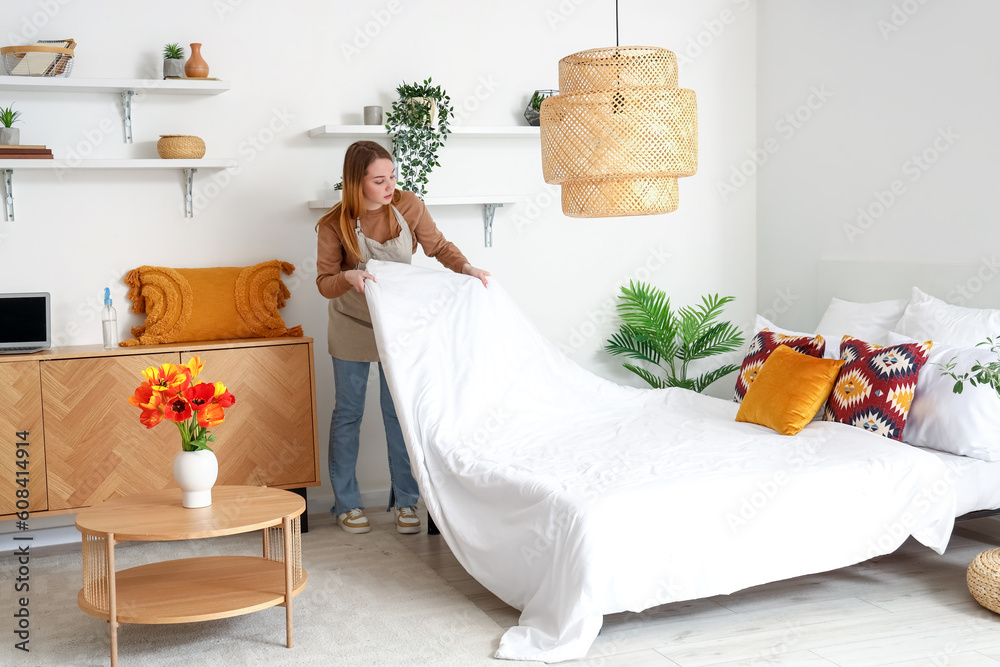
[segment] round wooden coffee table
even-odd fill
[[[305,499],[291,492],[263,487],[219,486],[212,489],[212,505],[191,510],[182,507],[179,488],[110,500],[80,511],[75,523],[82,536],[84,586],[77,597],[81,610],[110,622],[111,665],[117,666],[117,627],[119,623],[156,624],[192,622],[235,616],[282,604],[286,607],[286,646],[292,648],[292,598],[305,587],[307,576],[301,564],[300,515],[305,511]],[[262,529],[263,557],[223,556],[182,559],[144,565],[115,572],[114,544],[127,541],[189,540],[244,533]]]

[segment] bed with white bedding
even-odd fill
[[[730,592],[763,583],[847,566],[895,550],[909,535],[940,553],[945,549],[959,507],[955,479],[971,471],[945,457],[842,424],[814,421],[795,437],[781,436],[763,426],[734,422],[738,405],[684,390],[642,390],[608,383],[568,360],[527,321],[495,279],[488,288],[464,275],[372,261],[368,268],[378,279],[365,288],[382,358],[424,502],[459,561],[483,585],[522,613],[518,625],[503,635],[496,657],[554,662],[584,656],[602,626],[602,615]]]

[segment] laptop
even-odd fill
[[[16,354],[36,352],[51,347],[50,316],[50,295],[47,291],[33,293],[0,293],[0,354]]]

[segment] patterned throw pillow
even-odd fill
[[[825,409],[824,420],[847,424],[900,441],[917,384],[920,369],[926,362],[933,342],[899,344],[884,347],[868,343],[845,335],[841,344],[841,359],[845,360]]]
[[[822,358],[825,347],[825,342],[823,336],[799,335],[787,335],[771,331],[765,328],[755,335],[751,342],[740,369],[736,382],[734,401],[738,403],[742,402],[748,388],[752,384],[764,362],[777,347],[785,345],[796,351],[813,357]]]

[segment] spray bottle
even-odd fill
[[[118,333],[116,312],[112,305],[112,301],[110,295],[110,289],[106,287],[104,295],[104,306],[102,310],[103,339],[104,349],[108,350],[117,348],[118,338]]]

